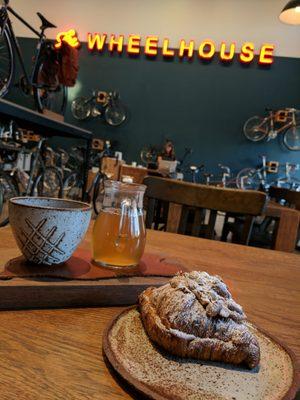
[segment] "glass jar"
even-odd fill
[[[93,254],[94,262],[103,267],[116,268],[127,268],[134,267],[139,263],[144,251],[146,239],[146,231],[144,222],[143,207],[143,199],[146,187],[143,185],[124,183],[107,180],[104,184],[104,197],[101,210],[94,224],[93,237]]]

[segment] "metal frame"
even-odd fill
[[[17,56],[19,60],[21,67],[23,73],[27,82],[32,86],[37,86],[35,82],[33,82],[33,77],[35,76],[37,67],[41,52],[44,46],[45,42],[45,36],[43,30],[39,32],[34,28],[9,6],[7,6],[7,10],[13,15],[30,30],[39,38],[38,43],[36,49],[35,59],[30,78],[26,70],[26,69],[22,53],[19,43],[13,29],[12,23],[8,17],[3,28],[4,30],[6,25],[7,26],[9,34],[12,40],[14,48],[16,49]]]

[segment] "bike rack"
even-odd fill
[[[41,136],[45,137],[64,136],[62,137],[81,139],[86,141],[86,151],[84,163],[84,176],[83,201],[86,189],[89,165],[89,156],[92,144],[93,135],[91,131],[86,130],[67,123],[54,120],[44,115],[8,101],[6,100],[0,99],[0,119],[8,121],[13,120],[24,129],[30,130]]]

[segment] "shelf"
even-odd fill
[[[31,130],[40,135],[45,137],[54,136],[59,136],[89,140],[92,140],[93,136],[92,132],[85,130],[64,122],[57,121],[44,115],[3,99],[0,99],[0,119],[10,120],[13,119],[21,128]]]

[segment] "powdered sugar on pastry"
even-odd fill
[[[241,306],[234,301],[225,283],[217,276],[212,276],[205,272],[192,271],[194,272],[177,274],[169,283],[159,288],[149,288],[140,295],[139,300],[142,318],[145,329],[151,339],[173,354],[185,357],[189,357],[206,360],[222,361],[235,364],[243,363],[252,368],[258,365],[260,357],[259,345],[256,338],[249,330],[246,323],[246,317]]]

